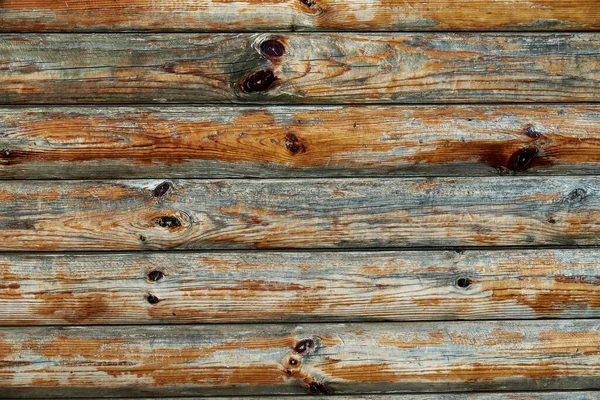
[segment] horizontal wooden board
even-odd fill
[[[410,103],[599,101],[600,95],[600,33],[511,34],[288,34],[112,34],[0,34],[0,104],[24,104],[179,103]]]
[[[509,392],[500,393],[474,393],[452,394],[448,393],[422,394],[404,394],[372,395],[348,395],[336,396],[334,400],[443,400],[563,400],[567,398],[570,400],[595,400],[600,399],[600,391],[564,391],[554,392],[550,391],[544,392],[540,391],[514,392]],[[229,397],[211,397],[212,400],[269,400],[262,396],[241,396]],[[284,399],[291,400],[306,400],[307,396],[300,395],[296,396],[285,396]],[[205,400],[206,398],[194,398],[186,397],[186,400]],[[174,400],[182,398],[167,398],[161,397],[160,400]],[[149,397],[143,400],[151,400]]]
[[[562,320],[562,321],[418,323],[291,325],[284,324],[188,326],[48,327],[0,328],[0,388],[7,397],[33,397],[170,395],[323,394],[450,391],[479,390],[600,389],[600,320]]]
[[[293,322],[514,319],[555,318],[600,318],[600,250],[573,250],[452,251],[352,252],[291,252],[177,253],[0,255],[0,325],[209,323],[268,322]]]
[[[581,105],[428,106],[262,107],[116,107],[94,108],[86,107],[0,108],[0,179],[26,178],[200,178],[233,177],[472,176],[507,174],[600,174],[600,105]]]
[[[600,177],[486,177],[482,178],[444,178],[256,180],[180,180],[60,181],[6,181],[0,187],[0,250],[30,251],[37,250],[139,250],[220,248],[340,248],[363,247],[571,245],[600,245]]]
[[[0,31],[126,31],[193,31],[336,30],[410,30],[417,31],[454,30],[461,31],[484,30],[600,30],[600,13],[597,0],[530,0],[526,2],[505,0],[435,0],[426,2],[399,0],[267,0],[205,1],[201,2],[183,1],[158,2],[151,0],[97,0],[93,2],[85,0],[59,1],[37,0],[2,0],[0,4]]]

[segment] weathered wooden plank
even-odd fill
[[[596,0],[531,0],[526,2],[505,0],[436,0],[427,2],[399,0],[269,0],[205,1],[201,2],[181,1],[158,2],[151,0],[129,0],[116,2],[112,0],[99,0],[92,2],[84,0],[62,1],[36,0],[2,0],[0,4],[0,31],[125,31],[203,31],[312,30],[403,30],[422,31],[451,30],[455,31],[488,30],[600,30],[600,12]]]
[[[428,252],[339,252],[307,253],[303,252],[165,253],[48,255],[0,255],[0,325],[97,324],[136,324],[242,322],[292,322],[515,319],[554,318],[600,318],[600,250],[571,250]]]
[[[429,106],[263,107],[259,108],[211,107],[9,108],[0,109],[0,178],[161,178],[372,176],[471,176],[506,174],[600,174],[600,106],[594,105],[476,106]]]
[[[368,400],[563,400],[567,398],[571,400],[593,400],[600,399],[600,391],[539,391],[535,392],[531,391],[523,392],[475,393],[471,392],[467,393],[447,393],[407,394],[349,395],[336,396],[335,400],[357,400],[361,399]],[[226,397],[211,397],[212,400],[269,400],[262,396],[228,396]],[[283,397],[288,400],[307,400],[307,395],[295,395]],[[187,400],[205,400],[205,397],[198,397],[194,398],[186,397]],[[167,398],[161,397],[162,400],[176,400],[182,398]],[[151,400],[149,397],[142,400]]]
[[[401,178],[395,179],[215,180],[45,181],[5,181],[0,188],[0,250],[30,251],[36,250],[136,250],[222,248],[323,248],[443,246],[600,245],[600,177],[486,177],[482,178]]]
[[[65,34],[5,34],[0,36],[0,103],[8,104],[159,103],[243,103],[409,103],[598,101],[600,97],[600,33],[522,34],[290,34],[277,34],[153,34],[149,35]]]
[[[535,392],[529,391],[527,392],[484,393],[474,393],[452,394],[446,393],[424,394],[406,394],[376,395],[359,395],[335,396],[335,400],[357,400],[361,399],[368,400],[563,400],[567,398],[571,400],[593,400],[600,399],[600,392],[596,391],[585,391]],[[229,397],[210,397],[214,400],[268,400],[264,397],[256,396]],[[306,400],[307,396],[286,396],[285,399],[290,400]],[[168,398],[161,397],[160,400],[176,400],[181,398]],[[187,397],[187,400],[204,400],[207,398],[191,398]],[[152,400],[148,398],[146,400]]]
[[[417,323],[293,325],[281,324],[248,325],[71,327],[1,328],[0,333],[2,361],[0,368],[0,387],[6,396],[22,397],[134,395],[191,395],[335,393],[437,392],[476,390],[600,389],[600,320],[563,320],[558,321],[440,323]]]

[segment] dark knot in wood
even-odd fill
[[[260,49],[262,53],[266,56],[271,57],[282,57],[285,52],[285,48],[283,44],[279,41],[274,39],[264,40],[260,45]]]
[[[311,339],[303,339],[297,343],[295,347],[295,351],[300,354],[301,354],[312,348],[314,345],[314,341]]]
[[[147,297],[147,301],[151,304],[156,304],[160,302],[160,299],[154,295],[150,294]]]
[[[170,228],[176,228],[182,226],[181,222],[178,218],[170,216],[165,216],[158,219],[157,223],[160,227],[172,229]]]
[[[539,151],[538,147],[532,146],[528,146],[530,147],[523,148],[517,151],[510,157],[507,168],[515,172],[520,172],[525,170],[529,168],[532,164],[533,160],[537,155]]]
[[[456,280],[456,286],[457,286],[461,288],[466,288],[470,286],[472,282],[470,278],[466,277],[461,277]]]
[[[148,279],[151,281],[155,282],[161,280],[164,276],[163,272],[156,270],[152,271],[148,274]]]
[[[242,81],[241,86],[242,91],[248,93],[259,92],[264,91],[270,88],[276,80],[276,78],[272,70],[268,69],[259,71],[253,73],[247,77]]]
[[[164,182],[155,187],[157,188],[155,188],[152,192],[153,196],[158,198],[162,197],[168,193],[171,189],[173,185],[169,182]]]
[[[285,137],[285,139],[284,143],[286,148],[289,152],[293,154],[297,154],[301,152],[304,153],[306,150],[305,146],[303,145],[295,134],[291,133],[287,133]]]
[[[537,139],[541,137],[542,136],[541,133],[537,132],[534,126],[532,125],[526,125],[524,129],[524,133],[529,137],[535,139]]]

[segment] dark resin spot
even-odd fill
[[[285,52],[285,48],[283,44],[277,40],[272,39],[264,41],[260,45],[260,49],[263,54],[270,57],[281,57]]]
[[[536,139],[542,136],[541,135],[541,134],[535,130],[535,129],[532,125],[528,125],[524,128],[524,132],[528,137]]]
[[[148,275],[148,279],[155,282],[161,280],[164,276],[164,275],[161,271],[155,270],[156,271],[151,271]]]
[[[313,347],[314,343],[315,342],[311,339],[305,339],[298,342],[295,347],[295,351],[298,353],[303,353],[307,351],[309,349]]]
[[[460,277],[462,278],[458,278],[455,285],[461,288],[466,288],[471,285],[472,281],[467,277]]]
[[[313,382],[309,384],[309,391],[314,394],[330,394],[330,391],[321,383],[317,382]]]
[[[156,304],[160,302],[160,300],[155,296],[151,294],[150,293],[147,297],[147,301],[151,304]]]
[[[295,154],[300,153],[300,152],[304,153],[306,150],[305,146],[302,144],[295,134],[291,133],[287,133],[284,142],[285,146],[290,153]]]
[[[148,239],[143,235],[139,235],[139,240],[142,242],[144,242]]]
[[[153,190],[153,196],[159,198],[163,196],[168,193],[172,186],[170,182],[164,182],[160,184]]]
[[[513,171],[518,172],[524,171],[530,167],[534,159],[537,155],[539,151],[537,147],[532,146],[525,148],[521,149],[514,153],[509,159],[507,168]]]
[[[290,365],[293,365],[294,366],[298,364],[298,360],[292,358],[292,359],[289,360]]]
[[[247,93],[258,92],[266,90],[275,82],[276,78],[272,70],[263,70],[254,73],[249,76],[242,82],[241,87],[243,91]]]
[[[292,371],[290,370],[286,370],[286,372],[290,377],[292,375]]]
[[[178,218],[169,216],[166,216],[162,217],[157,220],[157,224],[161,227],[166,228],[170,228],[168,229],[180,227],[182,225],[180,220]]]
[[[550,218],[549,220],[548,218],[548,222],[551,224],[556,224],[557,221],[553,218]]]

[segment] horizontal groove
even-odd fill
[[[397,321],[381,320],[343,320],[327,321],[321,320],[309,321],[303,320],[296,322],[259,321],[253,322],[231,322],[199,323],[195,322],[185,323],[153,323],[133,324],[129,323],[113,324],[58,324],[36,325],[0,325],[0,330],[17,328],[22,329],[62,328],[75,327],[83,329],[94,327],[143,327],[166,326],[173,328],[195,326],[202,327],[237,326],[241,327],[246,326],[265,326],[272,325],[293,327],[297,325],[325,325],[358,324],[395,325],[434,324],[471,324],[491,322],[506,323],[504,322],[530,323],[555,321],[557,323],[571,321],[598,321],[600,318],[545,318],[520,319],[511,318],[509,319],[498,319],[454,320],[442,319]]]
[[[62,103],[20,104],[0,104],[0,109],[48,108],[52,107],[93,109],[102,108],[123,108],[140,107],[157,108],[157,107],[170,109],[195,107],[202,108],[230,108],[255,109],[267,107],[307,109],[316,107],[323,108],[356,107],[387,107],[391,108],[410,107],[449,107],[447,106],[460,107],[494,106],[501,107],[511,105],[518,105],[534,107],[537,106],[563,106],[567,107],[575,105],[580,106],[598,106],[600,103],[600,98],[597,102],[585,101],[568,102],[560,101],[538,102],[517,101],[508,103],[498,102],[486,102],[468,103],[464,102],[450,103],[433,103],[429,102],[415,103],[391,103],[387,102],[365,103],[270,103],[205,103],[111,103],[101,104],[93,103],[80,104]]]
[[[489,35],[502,34],[510,35],[515,34],[539,35],[560,34],[583,34],[596,33],[600,34],[600,30],[517,30],[408,30],[367,30],[363,31],[359,30],[316,30],[297,28],[285,30],[266,30],[256,29],[245,31],[239,31],[217,30],[213,31],[197,30],[114,30],[89,31],[85,30],[77,31],[55,31],[51,30],[27,31],[0,31],[0,35],[9,34],[61,34],[78,35],[109,34],[120,35],[124,34],[133,35],[172,34],[229,34],[233,35],[244,34],[313,34],[360,34],[375,35],[398,34],[491,34]]]
[[[338,248],[297,248],[239,249],[216,248],[200,249],[176,249],[154,250],[131,250],[127,251],[119,250],[75,251],[77,250],[45,251],[37,251],[33,250],[19,251],[0,251],[0,255],[26,256],[31,254],[36,256],[45,255],[110,255],[145,254],[184,254],[197,253],[201,254],[214,253],[224,254],[231,253],[254,253],[258,254],[263,253],[366,253],[370,252],[374,253],[415,252],[435,252],[452,251],[460,253],[468,251],[492,251],[497,252],[523,250],[521,251],[544,250],[600,250],[600,245],[524,245],[522,246],[468,246],[464,247],[448,246],[426,246],[404,247],[368,247],[362,248],[358,247],[346,248],[342,249]]]

